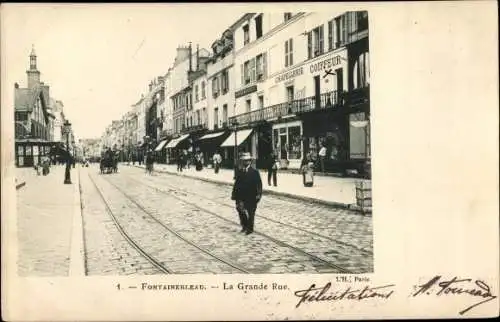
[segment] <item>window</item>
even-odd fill
[[[199,93],[198,89],[199,91],[198,85],[195,85],[194,89],[195,93],[195,102],[198,102],[199,100]]]
[[[257,80],[259,80],[263,79],[264,66],[263,65],[263,54],[261,54],[256,57],[256,66]]]
[[[248,61],[246,61],[243,66],[243,78],[242,85],[245,85],[250,83],[249,68],[250,62]]]
[[[251,111],[251,99],[247,100],[246,101],[246,111],[247,113]]]
[[[294,100],[294,86],[290,86],[286,87],[287,102],[290,102]]]
[[[196,113],[196,118],[195,120],[197,125],[201,124],[203,123],[200,117],[200,110],[197,110]]]
[[[206,98],[205,87],[205,81],[202,81],[201,86],[201,98],[202,100]]]
[[[207,115],[206,108],[203,108],[202,111],[202,116],[201,114],[202,122],[202,123],[206,123]]]
[[[244,41],[244,45],[248,44],[250,42],[249,31],[249,25],[245,25],[244,27],[243,25]]]
[[[324,40],[323,25],[322,25],[309,32],[308,35],[308,57],[309,59],[320,55],[323,54],[324,50]]]
[[[217,128],[218,128],[219,121],[218,116],[219,112],[218,114],[218,108],[214,108],[214,127]]]
[[[356,61],[354,65],[353,85],[355,89],[369,86],[370,71],[369,73],[369,53],[365,52],[360,55]]]
[[[334,19],[335,23],[334,25],[335,31],[334,33],[335,37],[333,41],[334,41],[334,47],[332,48],[337,48],[341,46],[344,42],[345,40],[345,32],[344,25],[342,22],[344,16],[342,16]]]
[[[357,31],[361,31],[369,29],[368,28],[368,15],[367,11],[358,11],[360,12],[356,12],[357,27]]]
[[[212,79],[212,89],[213,97],[216,98],[219,94],[219,80],[217,76]]]
[[[291,38],[285,42],[285,67],[292,66],[293,64],[293,39]]]
[[[285,12],[284,15],[284,20],[285,22],[291,19],[292,15],[292,13],[290,12]]]
[[[263,109],[264,107],[264,95],[263,97],[262,95],[258,97],[259,103],[259,109]]]
[[[228,72],[229,71],[225,70],[221,73],[221,81],[222,93],[224,94],[228,92],[229,88],[229,81]]]
[[[262,14],[261,14],[255,18],[256,35],[256,39],[260,39],[258,38],[262,37]]]
[[[227,104],[224,104],[223,107],[223,114],[222,119],[223,123],[227,123],[228,117],[228,108]]]

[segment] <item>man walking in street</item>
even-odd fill
[[[239,215],[242,228],[241,232],[245,232],[247,236],[252,233],[254,228],[254,222],[255,212],[262,195],[262,184],[260,174],[257,170],[251,167],[252,159],[250,153],[244,152],[240,158],[243,164],[242,169],[238,170],[232,192],[232,200],[235,200],[237,210]]]

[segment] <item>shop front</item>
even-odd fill
[[[222,150],[221,145],[229,136],[229,131],[221,131],[217,132],[206,134],[199,138],[195,143],[195,149],[201,151],[203,155],[203,161],[205,165],[212,164],[212,158],[215,153],[218,152],[223,156],[224,154]]]
[[[311,153],[316,160],[319,160],[319,153],[322,147],[326,147],[326,154],[324,158],[324,172],[331,172],[344,173],[349,164],[349,138],[348,117],[340,110],[330,110],[324,109],[322,110],[306,113],[301,116],[303,123],[303,135],[304,155]],[[321,171],[318,161],[317,171]]]
[[[273,149],[281,163],[281,168],[286,169],[285,168],[296,169],[300,168],[301,161],[303,157],[303,145],[302,138],[303,132],[302,127],[302,123],[300,120],[287,123],[274,124],[272,127],[273,130],[272,135]]]
[[[236,149],[236,158],[241,153],[246,152],[250,152],[255,159],[256,152],[252,153],[253,147],[255,146],[252,141],[256,140],[253,129],[243,129],[241,130],[233,131],[225,140],[220,146],[223,152],[222,156],[223,158],[222,166],[226,168],[233,168],[235,159],[235,151]]]
[[[182,135],[169,141],[165,147],[166,151],[167,163],[170,164],[176,163],[177,160],[180,153],[182,153],[182,150],[187,150],[191,147],[191,143],[189,139],[188,140],[189,134],[184,134]]]
[[[52,159],[54,157],[51,153],[51,147],[55,145],[57,142],[44,141],[40,140],[16,140],[15,145],[15,155],[16,159],[15,161],[16,167],[32,167],[41,163],[44,157],[48,157]]]

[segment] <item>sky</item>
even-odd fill
[[[27,87],[26,71],[29,67],[29,56],[33,44],[37,55],[38,69],[41,73],[41,80],[50,86],[50,96],[63,102],[65,114],[72,124],[75,134],[78,139],[100,137],[106,126],[123,115],[140,99],[141,93],[147,93],[149,82],[157,76],[164,75],[173,63],[177,46],[192,42],[194,50],[197,44],[209,50],[213,41],[245,12],[245,7],[222,4],[199,4],[195,6],[158,4],[138,5],[111,4],[79,5],[74,4],[60,5],[38,5],[2,4],[2,63],[5,68],[5,88],[13,88],[6,91],[7,103],[13,107],[13,90],[15,81],[22,87]]]

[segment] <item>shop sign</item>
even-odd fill
[[[235,98],[238,98],[249,94],[257,91],[257,85],[253,85],[249,87],[247,87],[236,92],[235,93]]]
[[[285,73],[284,73],[280,75],[275,78],[275,83],[277,83],[295,78],[297,76],[303,75],[304,71],[302,66]]]
[[[338,53],[337,55],[330,57],[311,64],[309,68],[310,73],[312,74],[320,72],[324,70],[329,70],[342,63],[342,58]]]

